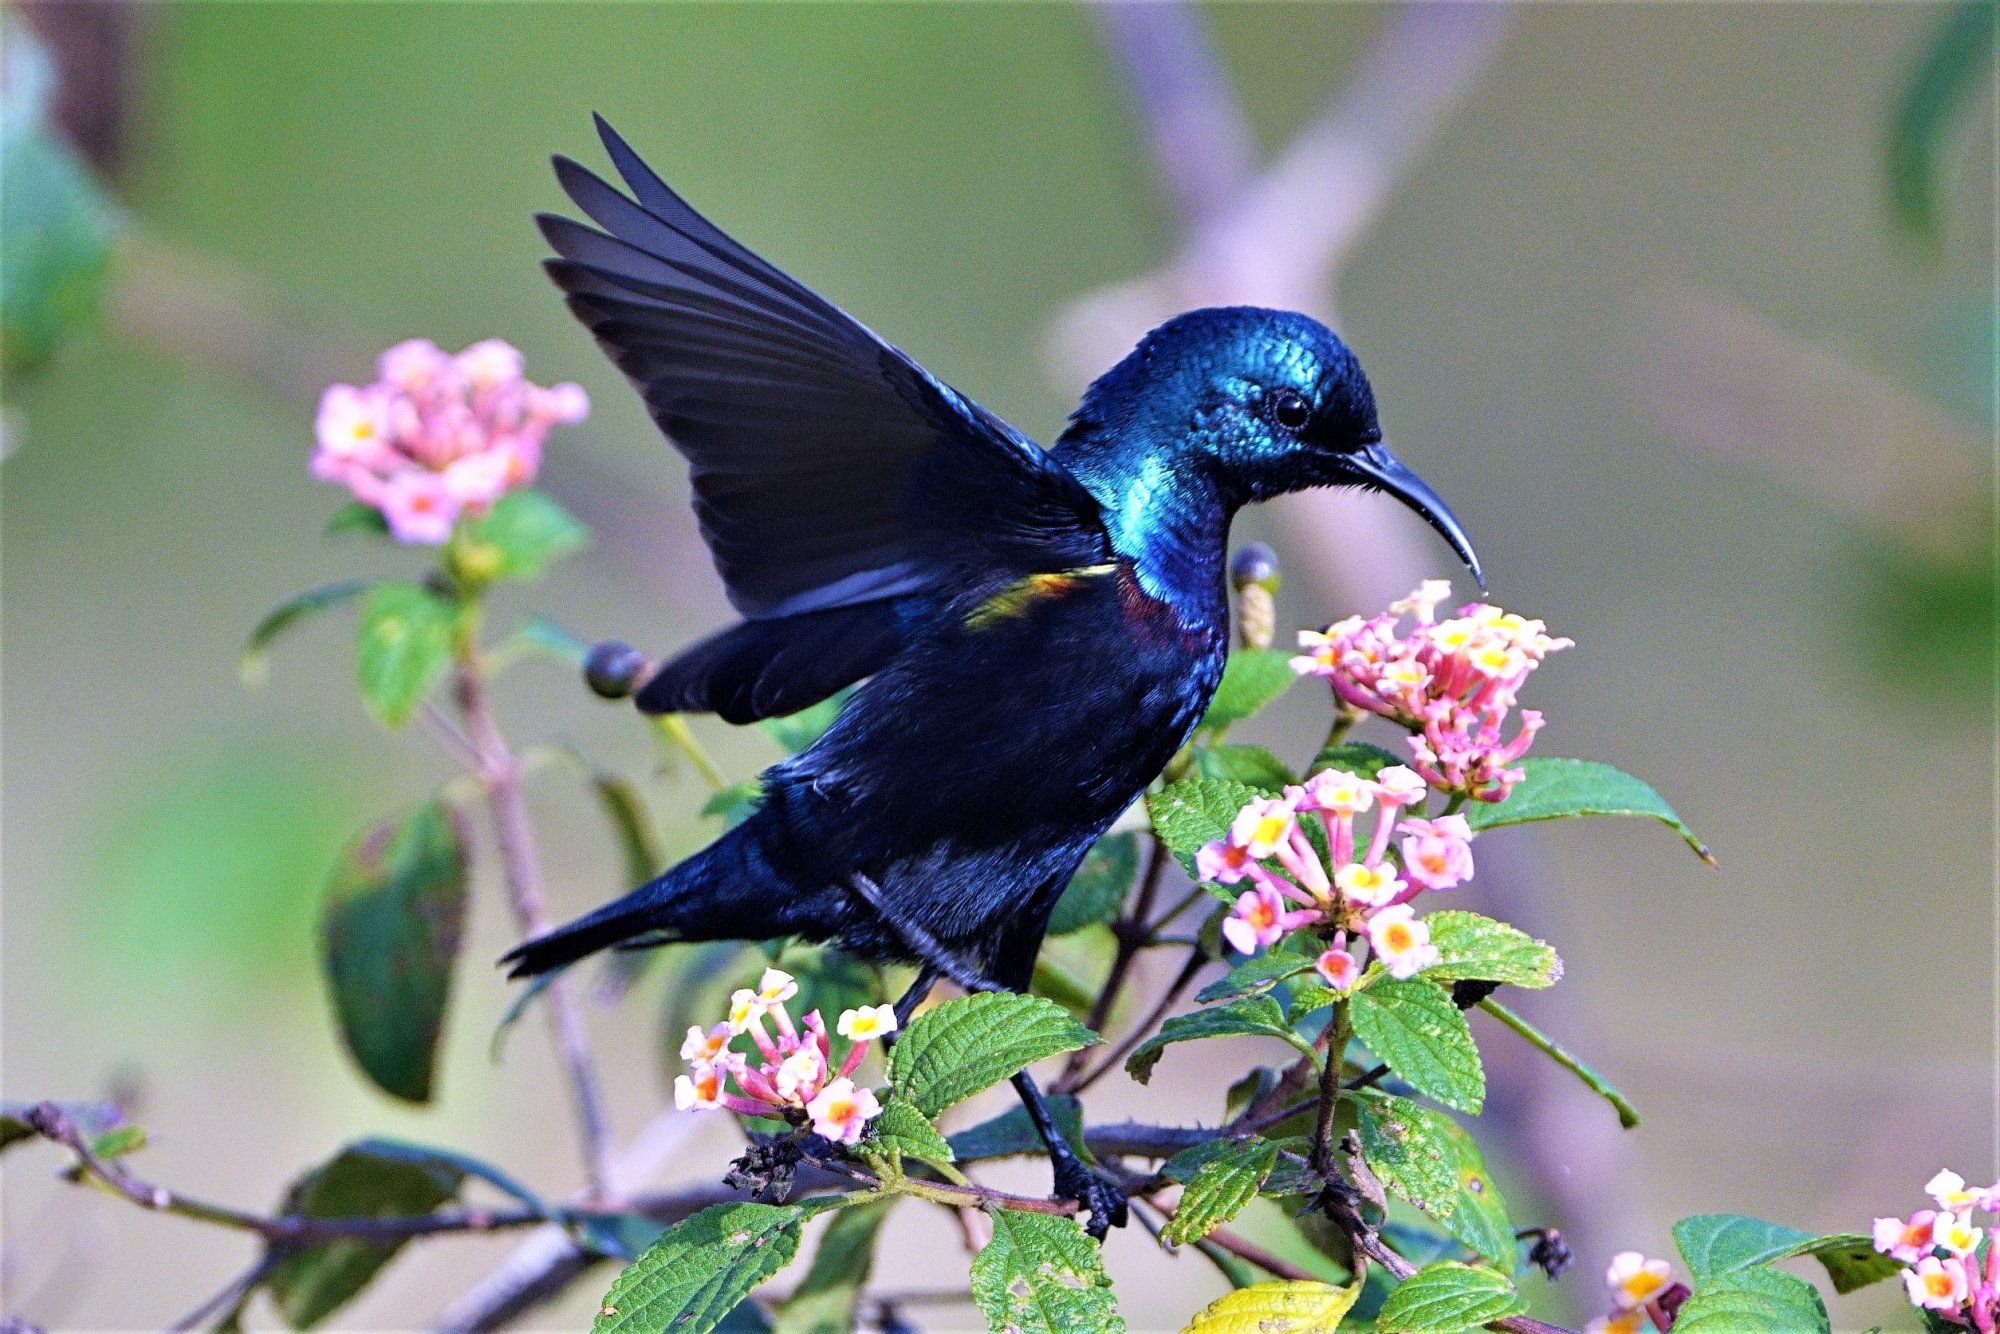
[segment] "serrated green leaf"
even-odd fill
[[[1285,693],[1297,678],[1289,664],[1292,654],[1276,649],[1241,649],[1229,654],[1223,674],[1199,727],[1202,731],[1214,733],[1253,716]]]
[[[1311,970],[1313,966],[1313,959],[1298,954],[1273,952],[1254,956],[1236,965],[1228,974],[1203,988],[1196,997],[1199,1002],[1207,1003],[1266,990],[1277,982]]]
[[[1825,1306],[1817,1291],[1803,1279],[1766,1267],[1754,1266],[1734,1270],[1705,1284],[1697,1282],[1694,1293],[1681,1308],[1674,1322],[1675,1334],[1830,1334],[1831,1328]]]
[[[922,1113],[931,1117],[1047,1056],[1095,1044],[1100,1039],[1053,1002],[1038,997],[990,991],[963,997],[916,1016],[889,1052],[891,1084]]]
[[[1227,1294],[1199,1312],[1181,1334],[1329,1334],[1338,1328],[1360,1294],[1360,1285],[1339,1286],[1307,1279],[1256,1284]]]
[[[1045,1145],[1025,1109],[1017,1105],[1006,1112],[948,1136],[948,1143],[957,1161],[968,1162],[1013,1156],[1045,1154]],[[1045,1101],[1059,1130],[1070,1144],[1080,1148],[1083,1144],[1083,1123],[1080,1103],[1073,1095],[1045,1095]]]
[[[620,1274],[600,1304],[592,1334],[706,1334],[716,1328],[755,1287],[787,1264],[797,1252],[808,1210],[801,1206],[730,1203],[707,1208],[669,1229]]]
[[[1125,1323],[1117,1313],[1113,1294],[1097,1247],[1072,1220],[1049,1215],[995,1209],[991,1214],[994,1237],[971,1264],[971,1290],[975,1302],[986,1316],[991,1334],[1123,1334]]]
[[[1180,1246],[1202,1238],[1236,1216],[1258,1193],[1275,1164],[1279,1152],[1277,1144],[1255,1137],[1239,1141],[1225,1141],[1223,1150],[1202,1163],[1187,1182],[1174,1214],[1161,1233],[1162,1240]]]
[[[1308,767],[1307,776],[1329,769],[1335,769],[1353,773],[1362,778],[1372,780],[1383,768],[1407,764],[1407,760],[1381,747],[1368,743],[1351,741],[1323,748]]]
[[[883,1101],[881,1111],[869,1125],[870,1140],[864,1142],[863,1150],[891,1154],[897,1158],[908,1157],[930,1162],[953,1162],[955,1157],[951,1145],[928,1118],[904,1098],[892,1095]]]
[[[1166,1046],[1200,1039],[1242,1036],[1270,1037],[1284,1041],[1305,1054],[1311,1054],[1311,1046],[1292,1030],[1277,1002],[1268,995],[1244,996],[1223,1006],[1199,1010],[1167,1020],[1158,1031],[1133,1051],[1126,1061],[1127,1072],[1140,1083],[1147,1083]]]
[[[1562,962],[1551,947],[1502,922],[1468,911],[1446,910],[1428,914],[1424,920],[1429,927],[1431,944],[1439,951],[1440,960],[1423,971],[1424,978],[1438,982],[1474,979],[1494,981],[1525,988],[1546,988],[1562,977]]]
[[[770,1326],[777,1334],[850,1334],[855,1325],[855,1310],[871,1271],[879,1228],[896,1201],[893,1197],[837,1210],[820,1238],[806,1276],[778,1309]]]
[[[1447,1115],[1402,1097],[1367,1091],[1354,1096],[1359,1110],[1358,1128],[1364,1160],[1388,1189],[1431,1217],[1484,1259],[1511,1269],[1515,1251],[1513,1229],[1504,1200],[1486,1168],[1475,1140]]]
[[[1519,764],[1526,776],[1502,803],[1472,802],[1463,811],[1473,831],[1579,816],[1619,815],[1652,818],[1674,830],[1703,860],[1713,862],[1710,852],[1652,786],[1606,763],[1550,757],[1530,757]]]
[[[790,754],[797,754],[812,745],[831,726],[854,691],[854,687],[848,687],[794,714],[761,720],[757,725]]]
[[[1061,937],[1091,925],[1110,921],[1118,912],[1136,877],[1139,855],[1136,834],[1128,832],[1103,836],[1092,846],[1056,904],[1046,934]]]
[[[1235,780],[1195,778],[1175,783],[1147,798],[1149,814],[1156,834],[1189,874],[1194,875],[1194,854],[1208,842],[1226,837],[1232,821],[1245,804],[1265,794]]]
[[[1876,1251],[1871,1238],[1861,1234],[1833,1234],[1815,1238],[1800,1248],[1798,1253],[1818,1260],[1825,1269],[1836,1293],[1844,1295],[1895,1276],[1903,1270],[1902,1264],[1893,1257]]]
[[[1354,995],[1351,1012],[1356,1036],[1414,1089],[1453,1108],[1476,1114],[1483,1105],[1486,1084],[1477,1048],[1463,1014],[1445,991],[1421,977],[1402,980],[1386,977]]]
[[[1298,778],[1278,757],[1265,747],[1246,744],[1221,744],[1197,749],[1195,772],[1199,777],[1237,781],[1267,794],[1279,793],[1286,786],[1298,782]]]
[[[1811,1233],[1749,1217],[1725,1214],[1710,1214],[1687,1217],[1674,1224],[1673,1235],[1696,1288],[1727,1274],[1799,1253],[1798,1248],[1815,1241]]]
[[[364,1140],[349,1146],[298,1181],[288,1193],[282,1211],[315,1218],[406,1217],[427,1215],[456,1197],[464,1175],[462,1167],[425,1149],[382,1140]],[[358,1294],[404,1245],[404,1241],[378,1243],[342,1239],[278,1255],[264,1285],[290,1326],[302,1330],[320,1322]]]
[[[343,1041],[359,1066],[377,1086],[396,1097],[421,1104],[430,1100],[439,1044],[450,996],[452,967],[462,942],[467,892],[466,841],[455,814],[438,802],[372,825],[346,847],[333,873],[321,919],[322,963]]]
[[[454,602],[421,585],[404,581],[376,584],[368,594],[361,613],[357,641],[357,659],[362,696],[372,715],[391,728],[403,724],[451,664],[458,608]]]
[[[368,581],[354,580],[325,585],[294,597],[271,611],[254,628],[238,661],[239,677],[247,684],[257,684],[267,674],[269,648],[273,642],[292,627],[363,594],[371,587]]]
[[[503,494],[485,514],[465,520],[453,537],[448,557],[455,568],[462,568],[475,583],[494,578],[528,580],[540,577],[549,565],[586,547],[590,531],[553,498],[538,490],[522,489]]]
[[[1487,1268],[1450,1261],[1438,1261],[1424,1266],[1391,1291],[1377,1318],[1377,1328],[1388,1334],[1456,1334],[1526,1310],[1528,1304],[1506,1276]]]

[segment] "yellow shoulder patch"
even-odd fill
[[[1118,568],[1114,562],[1055,572],[1042,572],[1029,575],[1005,587],[975,607],[965,618],[964,625],[968,630],[976,630],[1022,615],[1035,603],[1071,590],[1086,580],[1112,573]]]

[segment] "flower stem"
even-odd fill
[[[1318,1118],[1313,1139],[1311,1162],[1315,1170],[1323,1176],[1331,1174],[1333,1167],[1333,1128],[1338,1105],[1343,1058],[1352,1030],[1351,1001],[1341,1000],[1336,1003],[1327,1029],[1327,1054],[1320,1073]]]
[[[533,830],[522,789],[520,764],[497,726],[487,693],[483,666],[476,642],[476,602],[469,607],[459,638],[455,688],[465,733],[473,746],[486,790],[503,877],[520,931],[529,939],[551,929]],[[583,1019],[570,979],[558,976],[547,986],[546,1005],[554,1038],[567,1074],[583,1140],[585,1172],[593,1197],[609,1199],[616,1186],[610,1129]]]
[[[689,728],[684,715],[669,713],[654,716],[655,725],[666,739],[682,752],[699,776],[714,789],[719,791],[729,786],[727,779]]]
[[[1592,1069],[1522,1017],[1489,997],[1479,1002],[1478,1008],[1500,1021],[1577,1078],[1614,1108],[1622,1128],[1630,1129],[1640,1125],[1640,1116],[1633,1104]]]

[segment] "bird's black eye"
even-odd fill
[[[1277,393],[1272,400],[1272,415],[1277,424],[1286,430],[1295,432],[1302,429],[1310,420],[1312,408],[1304,396],[1293,390],[1284,390]]]

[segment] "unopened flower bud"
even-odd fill
[[[1272,644],[1275,631],[1275,593],[1282,581],[1275,552],[1263,543],[1252,543],[1239,550],[1231,565],[1231,579],[1238,596],[1238,634],[1245,648],[1264,650]]]
[[[586,655],[584,663],[584,678],[590,689],[602,698],[614,700],[630,697],[652,670],[653,664],[645,655],[632,646],[616,641],[606,641],[593,646]]]

